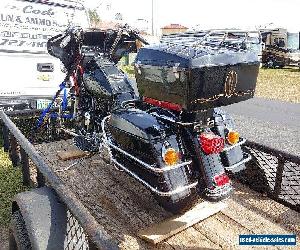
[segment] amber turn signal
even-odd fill
[[[172,148],[168,148],[165,153],[163,157],[164,160],[167,165],[173,165],[177,164],[177,163],[179,160],[179,155],[177,151],[176,153],[176,150]]]
[[[235,131],[230,131],[227,135],[227,139],[228,143],[232,145],[237,143],[238,141],[239,143],[239,137],[240,139],[239,133]]]

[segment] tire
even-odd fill
[[[160,206],[166,210],[166,211],[171,213],[175,215],[184,213],[185,212],[190,209],[198,202],[199,198],[195,188],[194,188],[189,196],[177,201],[173,201],[168,197],[163,197],[156,195],[154,195],[154,197]]]
[[[32,249],[28,233],[26,227],[25,222],[20,211],[18,210],[12,214],[10,229],[9,236],[9,250],[30,250]]]
[[[269,59],[267,62],[267,67],[270,68],[275,68],[275,63],[273,59]]]

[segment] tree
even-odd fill
[[[91,23],[92,26],[95,27],[99,24],[101,20],[96,10],[97,9],[90,9],[89,8],[88,13]]]

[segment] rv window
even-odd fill
[[[279,47],[285,47],[285,43],[284,38],[274,38],[274,44]]]

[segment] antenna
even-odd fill
[[[152,12],[151,15],[152,13],[151,18],[151,22],[152,32],[152,36],[154,36],[154,28],[153,15],[153,4],[154,0],[150,0],[152,1],[152,5],[151,10],[152,8]]]

